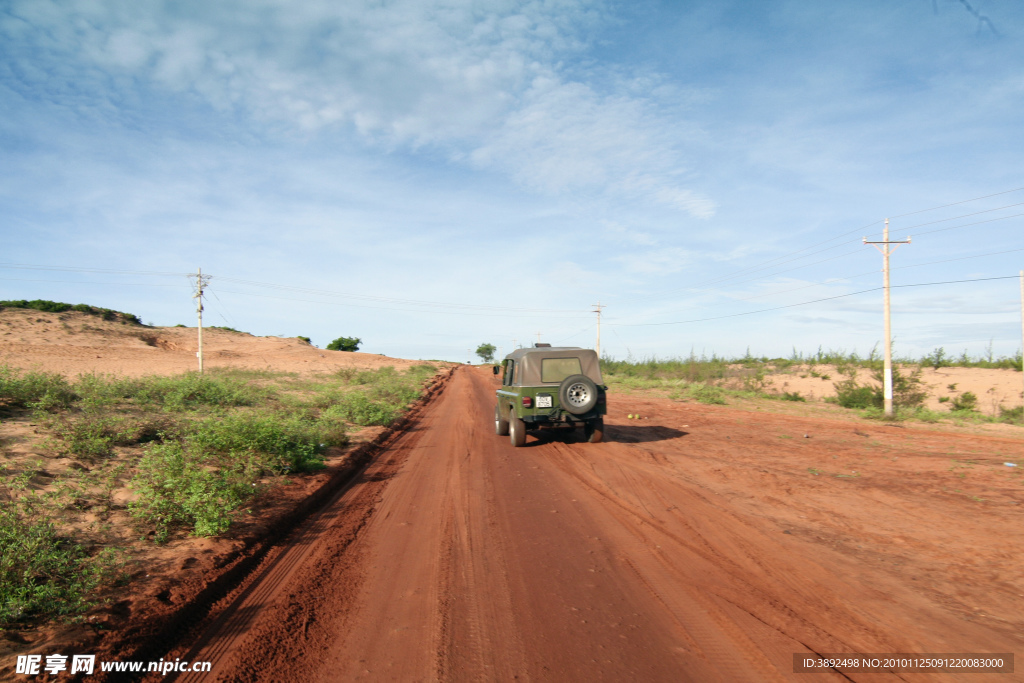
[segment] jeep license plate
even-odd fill
[[[552,408],[552,396],[537,396],[537,402],[536,404],[538,408]]]

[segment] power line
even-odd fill
[[[209,276],[216,282],[228,282],[262,287],[282,291],[289,291],[320,296],[347,298],[363,301],[419,306],[426,308],[443,308],[462,309],[470,311],[488,311],[550,314],[581,313],[581,309],[551,309],[492,306],[384,297],[347,293],[246,280],[222,276]],[[195,276],[189,273],[87,268],[64,266],[48,266],[28,264],[10,264],[0,263],[0,268],[68,272],[191,277]],[[104,283],[33,279],[7,278],[0,278],[0,280],[42,282],[61,282],[75,284],[105,284],[121,286],[174,286],[140,283]],[[231,293],[244,294],[249,293],[235,291]]]
[[[898,215],[890,216],[890,218],[899,218],[935,210],[949,207],[1002,195],[1024,190],[1024,187],[1020,187],[1009,190],[983,196],[938,206]]]
[[[914,228],[941,223],[991,212],[1024,205],[1024,202],[994,208],[962,215],[914,225],[902,228],[900,230],[910,230]],[[1013,216],[1002,217],[1004,218],[1015,217]],[[920,234],[927,234],[925,233],[917,233]]]
[[[877,269],[853,275],[838,276],[827,281],[811,283],[794,288],[785,290],[769,292],[748,297],[743,297],[732,299],[738,301],[745,301],[797,291],[812,287],[832,284],[845,280],[850,280],[869,275],[874,275],[878,273]],[[1017,252],[1024,251],[1024,247],[1019,249],[1005,250],[955,258],[900,266],[891,268],[891,270],[899,270],[972,259]]]
[[[367,301],[377,301],[383,303],[392,303],[430,307],[442,307],[478,310],[510,311],[556,313],[580,313],[580,309],[546,309],[490,306],[444,302],[364,295],[307,288],[245,280],[227,277],[215,277],[219,281],[250,285],[285,291],[293,291],[298,293],[345,298]]]
[[[424,313],[489,317],[555,318],[560,319],[587,319],[584,315],[572,316],[549,316],[538,314],[512,313],[488,313],[465,311],[432,311],[420,309],[395,308],[343,302],[319,301],[292,297],[276,296],[265,294],[258,294],[250,292],[242,292],[220,288],[219,291],[241,295],[288,301],[296,301],[326,305],[365,308],[376,310],[403,312]]]
[[[822,241],[739,270],[730,275],[721,277],[705,282],[701,286],[706,286],[723,283],[747,275],[796,261],[840,247],[843,244],[833,245],[807,254],[803,253],[835,241],[863,231],[880,222],[881,218],[861,227]],[[968,203],[1024,190],[1024,186],[1013,189],[910,212],[891,217],[896,218],[909,216]],[[1005,206],[934,222],[921,224],[915,227],[961,218],[1020,205],[1019,203]],[[844,256],[861,252],[858,251],[807,264],[770,274],[777,275],[813,265]],[[978,222],[931,231],[917,234],[929,234],[943,230],[965,227],[991,221]],[[661,291],[662,295],[695,288],[693,287],[680,287]],[[623,302],[649,298],[642,295],[618,300]],[[761,279],[762,275],[733,284]],[[1001,220],[1018,216],[1014,215],[992,220]]]
[[[876,291],[881,291],[884,287],[876,287],[859,291],[792,304],[758,310],[691,320],[654,323],[607,323],[614,327],[661,326],[710,321],[750,315],[796,307],[838,299]],[[1019,276],[1000,276],[994,277],[925,283],[894,285],[890,287],[897,288],[929,286],[996,280],[1015,279]]]

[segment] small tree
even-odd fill
[[[492,344],[485,343],[477,347],[476,354],[481,358],[482,363],[492,363],[494,359],[494,353],[498,348]]]
[[[358,338],[340,337],[330,342],[326,347],[327,350],[333,350],[353,352],[358,350],[362,340]]]

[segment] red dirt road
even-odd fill
[[[1024,486],[995,463],[1024,458],[1022,440],[941,433],[841,421],[611,396],[606,444],[531,435],[521,450],[493,433],[494,382],[487,369],[461,368],[413,425],[360,475],[224,603],[203,632],[169,656],[214,661],[214,673],[193,680],[270,681],[537,680],[541,681],[1012,680],[1021,674],[793,674],[794,652],[911,653],[1024,652],[1021,508]],[[969,478],[948,470],[955,459],[969,460]],[[627,404],[650,419],[625,420]]]

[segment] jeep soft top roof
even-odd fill
[[[543,384],[541,380],[541,361],[545,358],[579,358],[583,374],[598,384],[603,384],[598,358],[595,350],[576,347],[542,347],[540,348],[526,348],[518,349],[509,354],[504,358],[516,361],[520,368],[517,374],[518,383],[526,386]]]

